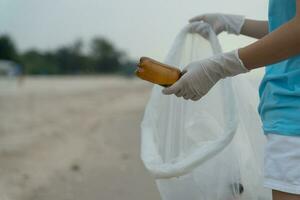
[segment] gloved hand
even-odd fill
[[[222,32],[225,31],[231,34],[234,34],[239,35],[241,31],[241,29],[244,23],[246,17],[239,15],[221,14],[215,13],[217,14],[205,14],[197,16],[189,20],[189,22],[203,21],[209,24],[217,35]]]
[[[191,33],[195,33],[199,34],[203,37],[207,39],[208,39],[210,30],[210,25],[206,23],[198,22],[192,22],[194,23],[190,23],[187,27],[188,27],[188,32]]]
[[[168,87],[163,89],[162,92],[167,95],[175,94],[178,97],[184,97],[185,100],[190,99],[194,101],[198,100],[206,94],[219,80],[230,76],[234,76],[238,74],[248,72],[249,70],[245,68],[242,62],[239,58],[237,50],[226,53],[216,55],[210,58],[190,63],[183,71],[184,73],[180,79],[172,85]]]

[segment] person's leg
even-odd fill
[[[272,190],[272,192],[273,200],[300,200],[300,195],[287,193],[274,190]]]

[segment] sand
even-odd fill
[[[159,200],[159,195],[153,179],[145,169],[140,158],[140,136],[139,127],[147,100],[150,94],[151,85],[138,79],[129,79],[111,76],[101,77],[54,77],[50,78],[40,77],[29,77],[19,86],[15,80],[0,79],[0,200],[122,200]]]

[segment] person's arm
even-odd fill
[[[242,15],[237,15],[218,13],[208,13],[206,14],[199,15],[195,17],[194,17],[189,20],[190,23],[195,22],[204,22],[209,24],[212,28],[216,34],[218,34],[224,32],[224,31],[230,34],[235,34],[237,35],[241,34],[247,36],[259,39],[268,34],[268,21],[262,21],[247,19]]]
[[[291,20],[276,30],[267,35],[261,39],[245,47],[238,50],[239,56],[243,63],[246,68],[250,70],[256,68],[262,67],[269,64],[275,63],[293,56],[300,54],[300,0],[296,0],[296,16]]]
[[[240,34],[251,37],[255,38],[260,39],[266,35],[267,35],[269,31],[268,30],[268,21],[262,21],[247,19],[245,19],[244,23],[241,29]]]
[[[270,64],[275,63],[293,56],[300,54],[300,0],[296,0],[296,16],[291,20],[271,33],[265,36],[261,39],[243,48],[221,54],[217,54],[209,58],[192,62],[186,66],[184,72],[185,72],[179,80],[169,87],[163,89],[162,93],[169,95],[174,94],[179,97],[182,97],[196,101],[203,97],[219,80],[227,77],[231,77],[239,74],[248,72],[249,70],[261,67]],[[240,33],[242,26],[240,18],[235,17],[225,18],[222,15],[215,25],[214,30],[220,31],[220,27],[223,28],[232,33]],[[198,31],[201,35],[201,29],[194,28],[190,31]],[[223,20],[228,22],[227,24],[219,23]]]

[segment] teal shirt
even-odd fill
[[[265,134],[272,133],[283,135],[300,136],[300,55],[299,55],[278,63],[270,65],[266,67],[265,75],[261,83],[259,91],[260,99],[260,103],[258,110],[262,120]],[[296,0],[269,0],[269,31],[271,32],[290,20],[296,15]]]

